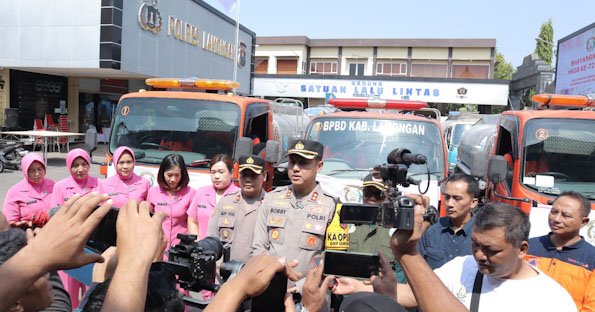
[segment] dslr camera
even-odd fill
[[[387,159],[387,163],[378,166],[383,181],[388,187],[384,202],[378,206],[366,204],[343,204],[340,213],[340,219],[341,223],[364,224],[378,224],[384,227],[391,228],[396,228],[400,230],[412,230],[414,225],[414,209],[415,203],[412,198],[405,196],[398,190],[397,186],[402,186],[407,187],[412,184],[419,185],[418,181],[407,176],[408,171],[410,164],[425,164],[427,159],[424,155],[418,154],[412,154],[408,149],[395,149],[388,154]],[[430,205],[424,214],[424,219],[432,224],[436,223],[438,218],[438,210],[434,207]]]

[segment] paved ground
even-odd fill
[[[64,148],[61,152],[48,152],[47,167],[46,177],[58,181],[69,176],[69,173],[66,167],[66,158],[67,152]],[[9,188],[23,179],[23,175],[21,171],[17,171],[9,169],[5,169],[0,175],[0,205],[3,205],[6,194],[8,192]],[[105,156],[107,145],[105,144],[98,144],[98,148],[93,154],[93,161],[98,162],[105,161]],[[99,165],[92,164],[91,167],[90,175],[97,177],[99,177]],[[84,148],[84,144],[82,143],[70,144],[70,148]]]

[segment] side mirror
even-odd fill
[[[252,155],[253,153],[253,141],[249,138],[245,137],[241,137],[237,139],[234,156],[234,160],[235,162],[239,162],[239,160],[240,156],[245,155]]]
[[[85,148],[90,155],[92,155],[92,152],[96,150],[97,146],[97,131],[94,127],[86,130],[85,135]]]
[[[266,143],[266,162],[275,164],[279,161],[280,157],[280,146],[279,142],[272,140],[268,140]]]
[[[505,180],[507,176],[508,169],[508,165],[506,160],[504,156],[499,155],[495,155],[490,157],[488,167],[488,179],[495,184],[497,184]]]

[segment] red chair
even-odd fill
[[[59,123],[57,129],[57,130],[63,132],[67,132],[69,131],[68,120],[68,116],[66,115],[60,115],[59,119]],[[69,137],[59,137],[58,140],[58,147],[60,150],[60,145],[65,146],[66,146],[68,151],[69,151]]]
[[[45,114],[45,121],[46,129],[50,131],[57,131],[58,129],[58,125],[55,123],[51,114]]]
[[[43,125],[43,123],[41,119],[35,119],[34,121],[33,130],[37,130],[38,131],[42,130],[46,130]],[[37,145],[39,145],[41,149],[41,147],[43,144],[44,143],[43,138],[39,137],[35,137],[34,143],[33,146],[33,151],[35,151]]]

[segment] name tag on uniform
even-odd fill
[[[37,201],[37,200],[31,200],[24,203],[27,205],[33,204],[38,202]]]
[[[165,202],[160,202],[156,204],[159,206],[165,206],[169,205]]]

